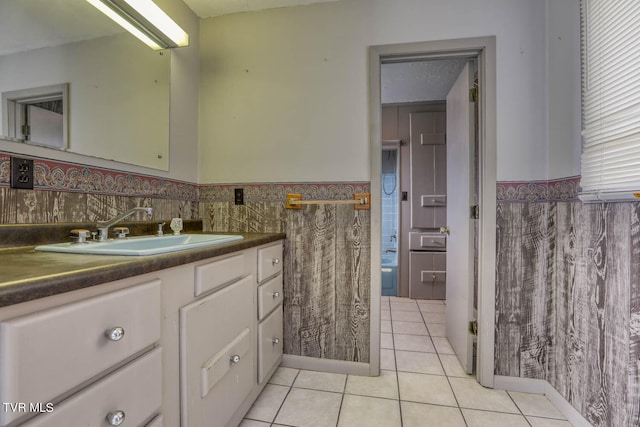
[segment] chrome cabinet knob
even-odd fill
[[[273,258],[272,261],[272,265],[274,265],[274,266],[279,264],[280,263],[280,259],[278,258]]]
[[[121,327],[115,327],[105,331],[105,336],[111,341],[117,341],[121,340],[124,336],[125,332],[123,328]]]
[[[272,344],[275,345],[279,344],[280,343],[280,339],[276,337],[272,339]]]
[[[231,356],[230,361],[233,364],[238,364],[240,362],[241,358],[238,354]]]
[[[274,292],[273,295],[273,299],[276,299],[280,297],[280,293],[278,292]]]
[[[125,414],[123,411],[119,410],[117,411],[111,412],[107,414],[106,418],[108,425],[113,426],[119,426],[124,422],[125,418]]]

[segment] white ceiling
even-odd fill
[[[392,103],[435,101],[445,100],[448,93],[463,67],[468,59],[448,59],[444,60],[430,60],[418,62],[405,62],[382,64],[381,69],[381,96],[383,104]]]
[[[125,31],[84,0],[0,0],[0,55],[80,41],[120,33]],[[185,0],[186,4],[201,18],[217,16],[235,13],[255,11],[273,8],[286,7],[340,0]]]
[[[334,1],[340,0],[184,0],[187,5],[201,18],[211,17],[242,12],[249,12],[267,9],[285,7],[295,6]]]
[[[124,31],[85,0],[0,0],[0,55],[44,47],[52,46],[116,34]]]

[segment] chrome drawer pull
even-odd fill
[[[280,259],[278,258],[273,258],[272,261],[272,265],[274,265],[274,266],[279,264],[280,263]]]
[[[273,295],[273,299],[276,299],[280,297],[280,293],[278,292],[274,292]]]
[[[108,425],[113,426],[119,426],[124,422],[125,418],[125,414],[123,411],[119,410],[114,412],[109,412],[111,413],[107,414],[106,419],[108,423]]]
[[[230,361],[233,364],[238,364],[240,362],[241,358],[238,354],[231,356]]]
[[[275,345],[279,344],[280,342],[279,338],[275,337],[277,338],[273,338],[272,340],[272,344]]]
[[[123,328],[121,327],[115,327],[105,331],[105,336],[111,341],[117,341],[121,340],[124,336],[125,332]]]

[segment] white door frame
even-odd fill
[[[495,36],[375,46],[369,47],[369,103],[371,194],[371,256],[370,375],[378,375],[380,368],[380,312],[381,290],[381,107],[380,66],[382,62],[397,58],[405,60],[432,58],[442,58],[473,55],[478,57],[478,76],[480,85],[479,110],[479,193],[480,213],[478,243],[478,320],[477,379],[484,386],[493,388],[494,380],[495,272],[496,246],[496,47]]]

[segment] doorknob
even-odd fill
[[[450,233],[450,227],[448,226],[443,226],[445,227],[440,227],[440,234],[444,234],[449,235]]]

